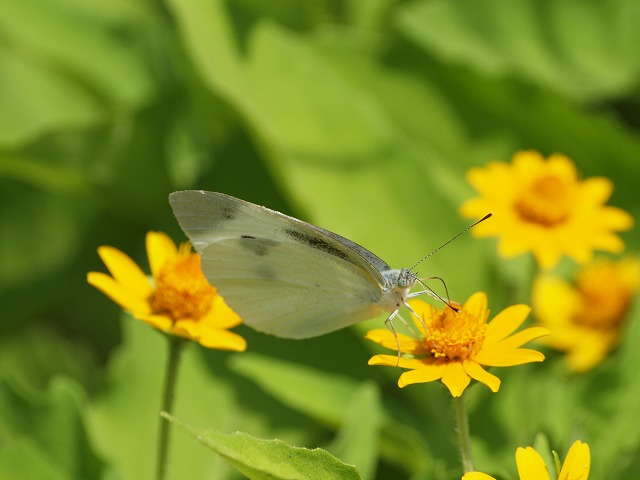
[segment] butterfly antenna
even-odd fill
[[[455,307],[451,304],[450,298],[447,286],[445,281],[441,277],[435,276],[434,277],[430,277],[426,280],[439,280],[443,284],[447,298],[445,299],[437,293],[430,287],[424,283],[420,278],[416,280],[428,291],[436,298],[441,301],[455,312],[458,313],[459,309]]]
[[[438,247],[434,250],[425,256],[413,265],[410,269],[412,271],[421,263],[428,258],[455,240],[460,236],[465,233],[472,228],[491,217],[493,213],[489,213],[482,218],[471,225],[467,227],[458,233],[446,242]]]

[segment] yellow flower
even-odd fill
[[[623,321],[640,283],[640,261],[634,257],[628,257],[616,262],[608,259],[598,259],[577,274],[574,285],[559,278],[548,276],[539,276],[534,283],[532,299],[538,319],[552,331],[552,335],[544,341],[553,348],[567,352],[567,361],[570,369],[577,372],[583,372],[597,365],[618,343]]]
[[[97,250],[112,276],[99,272],[90,272],[87,276],[88,283],[94,286],[135,317],[164,332],[196,341],[205,347],[225,350],[242,351],[246,350],[246,341],[240,336],[227,330],[242,323],[240,317],[226,305],[223,299],[207,281],[200,269],[200,256],[191,252],[189,244],[182,244],[179,249],[167,235],[159,232],[149,232],[146,237],[147,254],[153,278],[148,278],[132,259],[116,248],[103,246]]]
[[[511,335],[524,321],[530,312],[530,307],[521,304],[508,307],[487,324],[488,313],[486,293],[478,292],[470,297],[464,305],[457,305],[459,313],[446,306],[441,310],[420,300],[411,300],[410,305],[423,321],[413,318],[421,336],[417,339],[398,333],[397,340],[389,329],[377,329],[367,332],[366,338],[395,351],[399,346],[402,354],[412,354],[414,358],[400,357],[393,355],[376,355],[369,360],[370,365],[396,366],[411,370],[401,375],[398,382],[400,387],[416,383],[423,383],[441,379],[453,396],[460,397],[472,378],[486,385],[494,392],[499,391],[500,379],[488,372],[481,366],[511,366],[544,360],[544,355],[537,351],[519,348],[525,343],[550,333],[544,327],[532,327]]]
[[[590,450],[588,444],[582,442],[578,440],[571,447],[568,453],[557,480],[587,480],[590,472]],[[516,452],[516,461],[520,480],[551,480],[548,470],[541,456],[531,447],[523,448],[519,447]],[[478,472],[468,472],[462,478],[462,480],[495,480],[495,478],[486,474]]]
[[[531,251],[542,269],[549,269],[555,266],[563,255],[567,255],[580,264],[587,263],[592,257],[594,249],[615,253],[621,252],[624,248],[623,241],[613,232],[631,229],[633,218],[621,209],[604,205],[611,195],[613,187],[610,180],[600,177],[579,180],[575,165],[565,156],[558,154],[551,155],[546,161],[537,151],[523,151],[515,154],[512,163],[492,162],[483,168],[472,168],[468,173],[468,180],[481,196],[463,203],[460,213],[466,217],[476,218],[490,212],[494,214],[492,219],[475,227],[472,232],[478,237],[499,237],[498,251],[502,257],[512,257]]]

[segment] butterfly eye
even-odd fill
[[[397,282],[397,286],[402,289],[408,288],[412,287],[415,282],[415,278],[409,269],[403,268],[398,275]]]

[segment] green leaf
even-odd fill
[[[240,39],[230,14],[222,1],[207,2],[189,0],[169,2],[178,20],[189,54],[209,88],[229,101],[245,119],[274,176],[314,223],[346,236],[372,250],[394,266],[410,265],[458,232],[465,223],[457,218],[452,200],[463,184],[462,175],[452,175],[451,159],[426,148],[424,142],[411,142],[388,113],[369,86],[354,85],[350,77],[324,57],[304,36],[295,34],[267,21],[259,21]],[[472,247],[458,252],[455,262],[473,262],[479,255]],[[446,270],[443,264],[444,254],[429,260],[429,272],[436,275]],[[403,248],[393,248],[389,240],[389,232],[402,241]],[[465,284],[479,271],[473,269],[464,273]],[[386,221],[380,226],[367,212]],[[452,279],[449,287],[456,288],[456,279]],[[214,46],[218,55],[209,55]]]
[[[47,390],[52,379],[61,375],[79,380],[85,385],[92,386],[96,383],[97,369],[94,352],[89,351],[87,346],[72,342],[51,326],[41,325],[31,325],[18,333],[4,336],[0,341],[0,371],[5,379],[36,396]]]
[[[149,101],[155,88],[142,52],[136,45],[140,40],[141,24],[133,25],[107,11],[102,12],[83,6],[45,0],[26,0],[13,5],[7,2],[0,2],[0,29],[3,39],[3,54],[0,60],[0,146],[15,148],[51,132],[86,129],[112,117],[114,111],[120,112],[140,106]]]
[[[229,363],[229,367],[234,371],[249,378],[271,395],[288,406],[334,428],[339,429],[340,434],[351,440],[369,428],[372,432],[379,428],[380,432],[378,447],[381,455],[387,460],[408,472],[422,471],[432,459],[423,439],[415,428],[392,419],[389,414],[382,414],[382,418],[377,418],[376,395],[368,383],[362,384],[345,376],[331,374],[306,366],[251,353],[246,353],[240,356],[234,356]],[[361,417],[353,412],[365,409],[371,410],[370,425],[353,425]],[[374,454],[365,450],[358,452],[364,456]],[[373,460],[363,460],[364,464]]]
[[[77,198],[55,195],[8,182],[2,182],[0,193],[0,203],[11,205],[11,209],[5,209],[0,217],[0,230],[12,233],[0,236],[0,292],[43,277],[56,269],[62,268],[76,254],[81,238],[81,233],[86,221],[86,204],[79,202]],[[15,253],[29,251],[29,255],[20,256]]]
[[[99,449],[121,473],[124,480],[135,480],[152,477],[155,470],[164,364],[166,360],[166,336],[142,322],[122,314],[123,344],[111,356],[106,379],[101,389],[92,397],[90,414],[92,438]],[[205,349],[196,343],[189,343],[182,354],[175,394],[174,414],[193,424],[205,425],[219,431],[245,430],[257,435],[272,435],[292,443],[308,442],[310,435],[304,420],[281,408],[275,408],[269,399],[259,398],[255,405],[256,390],[225,368],[226,360],[245,354]],[[228,480],[232,469],[219,457],[202,448],[195,448],[190,438],[172,432],[168,479],[205,478],[212,480]]]
[[[362,479],[355,467],[342,462],[322,449],[309,450],[309,449],[291,446],[280,440],[262,440],[245,433],[224,434],[210,430],[199,430],[184,423],[169,415],[163,414],[164,417],[178,425],[196,439],[213,450],[220,455],[238,470],[252,480],[278,479],[283,480],[333,480],[337,479],[352,480]]]
[[[137,51],[124,33],[134,34],[135,30],[123,24],[108,24],[112,20],[86,9],[70,8],[62,3],[45,0],[25,0],[13,5],[4,2],[0,3],[0,29],[9,40],[44,60],[44,64],[53,63],[53,70],[67,70],[70,74],[70,81],[86,82],[96,93],[109,99],[114,103],[128,106],[137,105],[147,101],[152,92],[151,74],[147,71],[142,53]],[[116,27],[122,28],[121,33],[117,32]]]
[[[27,142],[32,138],[55,129],[79,127],[92,123],[99,117],[99,102],[83,89],[61,76],[59,72],[49,69],[26,56],[20,55],[4,47],[0,60],[0,147],[15,147]]]
[[[640,352],[637,347],[640,340],[640,296],[636,295],[634,306],[626,317],[622,337],[622,344],[617,352],[613,352],[608,360],[601,365],[590,377],[584,379],[584,386],[576,396],[576,403],[582,400],[582,408],[587,409],[584,414],[584,429],[590,434],[578,438],[589,444],[592,451],[592,472],[594,478],[610,476],[610,478],[634,478],[640,468],[636,455],[640,441],[640,432],[634,427],[640,420],[640,403],[637,393],[640,389],[640,377],[637,373],[637,366],[640,361]]]
[[[0,436],[2,443],[0,450],[0,478],[28,480],[56,480],[60,479],[73,480],[99,479],[105,467],[93,449],[86,431],[84,415],[84,398],[75,385],[61,378],[54,379],[46,393],[42,395],[22,391],[0,377],[0,417],[3,421],[0,425]]]
[[[378,448],[380,441],[380,432],[383,422],[383,416],[379,390],[374,383],[363,383],[357,390],[353,399],[348,407],[345,421],[340,429],[336,438],[328,450],[346,462],[357,466],[359,471],[364,479],[374,479],[378,457]]]
[[[358,388],[358,383],[348,377],[327,373],[302,365],[252,353],[247,353],[231,358],[228,366],[237,373],[249,377],[263,389],[291,408],[301,411],[317,420],[334,427],[341,425],[345,418],[346,412],[345,407],[353,401]]]
[[[166,340],[163,335],[147,325],[123,314],[124,343],[113,356],[109,365],[108,378],[100,391],[92,398],[90,416],[92,437],[100,450],[121,473],[124,480],[152,478],[155,470],[163,370],[166,353]],[[198,346],[190,343],[183,352],[175,395],[175,412],[193,421],[205,422],[221,429],[235,426],[237,412],[233,409],[234,401],[228,385],[211,377],[207,372],[194,351]],[[200,449],[194,449],[188,439],[172,437],[168,478],[202,478],[209,472],[217,472],[215,479],[226,479],[227,470],[221,461]]]
[[[50,164],[51,162],[43,161],[39,159],[26,157],[17,155],[0,155],[0,178],[7,178],[36,187],[49,193],[62,194],[72,194],[87,193],[89,189],[89,183],[87,178],[80,172],[70,167]]]
[[[578,99],[592,99],[622,95],[629,92],[637,84],[640,59],[637,54],[637,46],[640,42],[640,31],[632,26],[640,22],[640,11],[633,2],[618,1],[606,2],[577,2],[573,0],[487,0],[480,2],[469,0],[455,1],[437,0],[433,1],[416,1],[404,7],[398,15],[398,22],[403,31],[423,47],[448,62],[462,64],[494,77],[516,76]]]

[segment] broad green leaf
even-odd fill
[[[64,128],[75,128],[96,122],[99,115],[99,104],[95,98],[86,91],[64,77],[58,71],[49,69],[30,58],[13,51],[5,47],[0,58],[0,146],[14,147],[26,142],[34,137],[53,130]],[[7,1],[2,4],[8,5]]]
[[[68,472],[66,472],[52,461],[46,452],[32,440],[27,437],[17,436],[7,441],[3,441],[3,445],[0,451],[0,478],[8,479],[35,480],[69,480]]]
[[[81,237],[81,233],[86,221],[86,206],[73,197],[53,195],[4,180],[0,192],[0,202],[11,207],[4,209],[0,219],[0,231],[12,233],[0,236],[0,292],[46,276],[56,269],[61,268],[68,263],[77,251]],[[19,255],[18,252],[28,252],[28,255]]]
[[[311,450],[304,448],[291,446],[280,440],[262,440],[242,432],[231,434],[225,434],[210,430],[200,430],[181,422],[175,417],[164,415],[167,419],[178,425],[196,439],[216,452],[237,469],[252,480],[265,480],[269,479],[286,480],[320,480],[351,479],[356,480],[362,478],[355,467],[342,462],[325,451],[320,449]]]
[[[42,58],[45,64],[51,63],[55,70],[66,70],[70,75],[69,82],[85,82],[100,95],[119,105],[130,106],[139,105],[148,100],[152,92],[152,83],[150,74],[145,66],[144,56],[126,40],[126,35],[117,34],[116,27],[126,30],[125,25],[110,25],[97,12],[93,13],[88,9],[79,9],[67,8],[58,2],[47,0],[25,0],[15,4],[4,2],[0,3],[0,29],[12,43],[19,45],[34,56]],[[135,30],[130,28],[128,34],[135,35]]]
[[[105,384],[91,399],[90,420],[91,434],[97,448],[121,472],[123,480],[133,480],[152,477],[155,467],[164,364],[166,360],[166,339],[158,331],[127,315],[122,315],[123,341],[121,347],[112,355]],[[245,355],[205,349],[194,343],[189,343],[182,354],[175,393],[174,414],[187,421],[220,431],[246,430],[258,435],[272,435],[292,443],[304,443],[314,431],[308,428],[309,423],[256,394],[256,390],[224,367],[229,358]],[[228,480],[235,477],[231,468],[219,457],[202,448],[194,448],[192,439],[172,432],[168,480],[188,478],[208,478],[214,480]]]
[[[372,383],[364,383],[358,388],[351,403],[348,407],[345,421],[339,430],[336,438],[328,449],[331,452],[347,463],[355,465],[364,479],[374,479],[378,457],[378,449],[383,419],[383,414],[380,402],[380,394],[376,385]]]
[[[590,445],[592,452],[592,474],[594,478],[608,476],[612,478],[632,478],[637,475],[640,467],[635,457],[640,441],[640,432],[634,427],[640,419],[640,402],[638,398],[638,392],[640,388],[640,378],[637,373],[637,366],[640,361],[640,353],[637,347],[640,337],[640,297],[636,296],[634,306],[625,319],[625,326],[623,330],[620,349],[610,355],[610,358],[588,377],[584,379],[584,387],[577,396],[576,403],[580,402],[588,409],[584,415],[585,430],[591,434],[581,439]]]
[[[97,447],[121,473],[123,480],[134,480],[153,477],[156,463],[157,436],[160,414],[163,369],[166,353],[166,340],[159,332],[127,315],[123,315],[124,344],[113,357],[109,367],[109,375],[104,386],[92,399],[90,414],[91,435]],[[209,376],[193,350],[200,347],[194,344],[188,344],[183,352],[175,395],[175,412],[192,421],[202,422],[220,429],[231,428],[236,425],[238,412],[233,409],[234,401],[228,385]],[[220,460],[201,449],[193,448],[188,439],[177,437],[172,438],[168,479],[201,478],[215,470],[218,476],[208,478],[225,479],[228,471]]]
[[[232,357],[229,363],[230,368],[235,372],[250,378],[266,391],[288,406],[301,411],[326,424],[336,427],[342,424],[346,414],[345,407],[351,403],[357,391],[358,383],[347,376],[340,376],[328,373],[298,364],[251,353]]]
[[[0,416],[3,420],[0,424],[0,436],[4,445],[0,450],[0,478],[18,478],[26,480],[54,479],[81,480],[99,478],[105,467],[91,445],[85,427],[85,400],[76,385],[60,377],[51,382],[48,390],[44,394],[28,393],[12,383],[0,378]]]
[[[637,85],[640,60],[637,54],[640,32],[634,27],[640,20],[640,12],[634,2],[622,1],[600,2],[577,2],[573,0],[490,0],[481,2],[439,0],[411,2],[399,12],[398,23],[405,32],[425,49],[446,61],[468,66],[492,77],[515,76],[578,99],[594,99],[625,94]]]
[[[95,385],[97,368],[94,352],[89,351],[86,346],[71,342],[70,339],[55,331],[51,326],[32,325],[17,333],[3,336],[0,340],[0,371],[5,379],[26,392],[30,392],[35,396],[48,389],[51,381],[61,375],[74,379],[89,387]]]
[[[78,172],[76,168],[54,165],[38,159],[15,155],[0,155],[0,178],[10,179],[33,186],[39,189],[56,194],[72,194],[87,193],[89,190],[89,182],[83,172]]]
[[[257,22],[245,38],[241,53],[229,13],[219,1],[204,3],[198,0],[171,2],[192,59],[209,87],[229,100],[245,118],[275,176],[314,223],[344,235],[372,250],[395,267],[409,266],[459,231],[465,223],[456,219],[456,206],[444,198],[438,184],[447,174],[449,159],[423,148],[424,144],[412,144],[387,114],[374,93],[351,82],[350,78],[325,59],[300,35],[293,34],[268,21]],[[441,255],[423,268],[431,274],[444,275]],[[470,248],[458,253],[467,256],[470,263],[478,255]],[[397,244],[389,241],[390,236],[402,244],[402,248],[393,248]],[[215,45],[217,56],[208,54]],[[477,270],[464,272],[466,279]]]
[[[371,409],[376,410],[374,396],[367,383],[361,385],[345,376],[327,373],[310,367],[251,353],[231,358],[230,368],[239,374],[248,377],[271,395],[289,407],[330,426],[339,429],[347,434],[353,426],[354,416],[353,411],[354,405],[368,404]],[[389,414],[383,414],[380,426],[379,447],[381,455],[390,462],[409,472],[422,471],[432,458],[424,442],[424,438],[419,435],[416,429],[391,418]],[[372,424],[367,428],[375,428],[375,417],[371,417]]]

